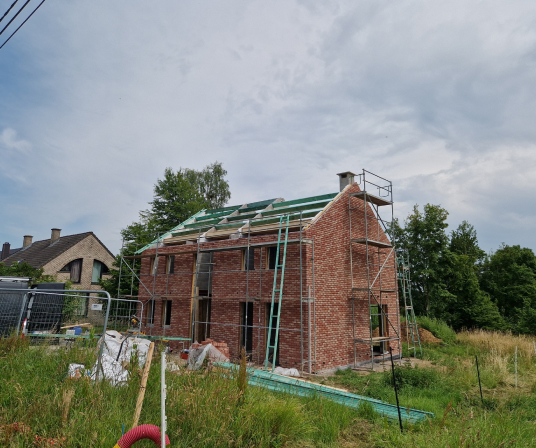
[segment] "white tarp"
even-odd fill
[[[300,374],[298,370],[294,368],[288,368],[276,367],[273,373],[286,376],[296,377],[300,377]]]
[[[126,368],[135,352],[137,354],[139,367],[143,368],[147,357],[150,341],[146,339],[123,336],[116,331],[110,330],[100,339],[98,344],[97,349],[101,355],[100,359],[87,374],[94,380],[107,379],[114,385],[119,385],[124,384],[128,381],[129,373]],[[79,378],[85,366],[80,364],[71,364],[69,367],[69,377],[74,378]]]
[[[204,361],[207,356],[211,362],[227,362],[230,360],[224,355],[216,348],[211,344],[206,344],[208,345],[203,345],[195,349],[190,348],[188,358],[188,370],[198,370],[202,365]]]

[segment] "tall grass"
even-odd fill
[[[69,363],[81,363],[91,366],[95,360],[94,350],[76,346],[71,348],[42,346],[30,347],[27,341],[13,338],[0,340],[0,447],[60,446],[65,447],[112,447],[121,436],[122,423],[130,430],[140,383],[140,373],[134,365],[131,379],[125,387],[114,387],[106,382],[95,383],[87,378],[69,380],[67,373]],[[215,369],[209,371],[168,373],[166,380],[168,391],[167,405],[168,431],[172,447],[228,447],[327,446],[335,444],[341,431],[357,419],[357,412],[321,398],[298,398],[253,387],[245,387],[244,378],[233,377],[229,372]],[[160,425],[160,356],[152,362],[140,422]],[[135,447],[154,447],[153,442],[140,441]]]

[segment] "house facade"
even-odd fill
[[[294,367],[306,372],[319,372],[368,363],[375,359],[383,359],[391,351],[395,357],[400,355],[400,325],[397,286],[397,271],[394,249],[385,232],[385,221],[381,216],[381,209],[389,209],[392,216],[391,185],[368,182],[364,172],[355,183],[355,174],[348,172],[339,174],[340,192],[287,201],[280,198],[218,209],[201,211],[140,252],[141,266],[139,298],[144,304],[143,328],[148,334],[190,338],[199,341],[209,338],[227,343],[232,357],[237,357],[243,347],[253,363],[262,364],[267,360],[283,367]],[[378,195],[371,193],[371,188],[378,188]]]
[[[8,242],[3,244],[1,255],[1,262],[7,265],[18,262],[26,262],[35,268],[42,268],[45,275],[54,275],[60,283],[70,280],[77,289],[90,290],[100,290],[99,280],[106,277],[115,259],[113,255],[92,231],[73,235],[61,236],[61,229],[51,229],[51,238],[33,242],[33,236],[25,235],[23,239],[23,246],[12,250]]]

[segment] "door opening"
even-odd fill
[[[240,351],[244,346],[245,348],[247,356],[251,356],[253,348],[253,312],[254,304],[250,302],[241,302],[240,305],[240,328],[241,332],[240,341]]]
[[[275,344],[276,334],[277,318],[279,303],[274,303],[274,307],[272,321],[272,328],[270,333],[268,336],[270,341],[269,345],[272,346]],[[279,348],[280,334],[276,348],[269,348],[268,358],[269,362],[270,362],[277,366],[279,365]],[[267,329],[266,333],[268,333],[270,318],[271,303],[266,303],[266,325]]]

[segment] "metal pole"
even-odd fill
[[[475,357],[477,370],[477,374],[478,376],[479,386],[480,392],[482,404],[484,404],[483,400],[483,396],[482,391],[481,382],[479,369],[478,358],[476,354]]]
[[[300,210],[300,222],[299,241],[300,239],[299,246],[299,255],[300,259],[299,263],[300,277],[300,334],[301,360],[300,367],[303,372],[304,368],[304,348],[303,343],[304,345],[303,330],[303,288],[302,265],[302,213]],[[309,368],[309,373],[311,373],[310,370]],[[310,367],[310,361],[309,364]]]
[[[517,366],[517,345],[515,348],[515,387],[517,388],[518,383]]]
[[[166,442],[165,438],[167,427],[167,420],[165,411],[166,391],[165,375],[166,365],[165,350],[163,350],[161,356],[161,448],[166,448]]]
[[[397,386],[395,373],[395,369],[392,352],[392,348],[390,347],[389,347],[391,362],[392,369],[393,383],[394,387],[397,406],[398,415],[399,419],[399,423],[401,432],[403,432],[403,427],[399,402]]]
[[[18,337],[21,326],[22,319],[26,305],[28,294],[24,294],[20,312],[18,321],[17,325],[16,334]]]

